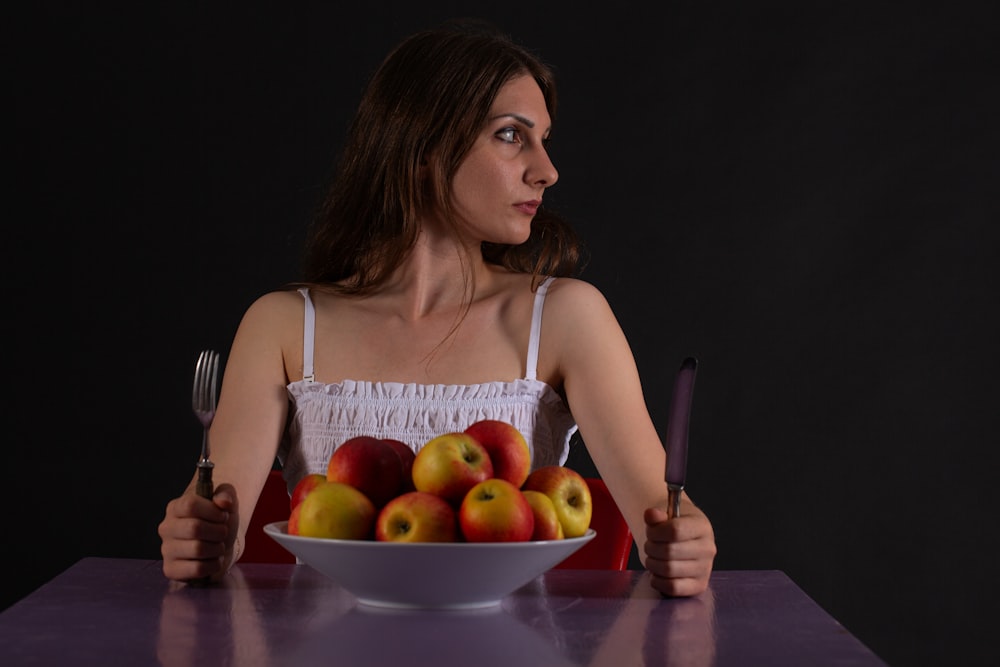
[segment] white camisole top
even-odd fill
[[[303,355],[303,379],[286,385],[291,405],[288,424],[278,455],[289,493],[303,476],[313,473],[325,474],[330,456],[337,447],[350,438],[361,435],[400,440],[417,452],[431,438],[449,432],[462,431],[477,420],[496,419],[513,424],[524,436],[531,452],[533,469],[549,465],[563,465],[568,457],[570,439],[578,428],[566,404],[553,388],[536,377],[541,322],[545,296],[552,277],[540,283],[534,298],[525,377],[511,382],[490,382],[467,385],[422,384],[347,380],[331,384],[315,382],[313,375],[315,311],[308,289],[299,289],[305,300]]]

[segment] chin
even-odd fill
[[[523,219],[512,222],[508,221],[503,227],[499,227],[495,226],[491,229],[480,228],[478,231],[481,235],[482,243],[500,246],[518,246],[523,244],[528,241],[531,235],[531,221]]]
[[[500,240],[491,241],[492,243],[515,246],[521,245],[527,242],[531,235],[531,228],[530,224],[526,224],[522,228],[514,229],[513,228],[509,234],[503,235],[507,238]]]

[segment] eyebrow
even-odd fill
[[[535,127],[535,122],[525,117],[515,113],[502,113],[490,118],[490,122],[503,118],[512,118],[532,129]]]

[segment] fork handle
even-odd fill
[[[204,498],[211,499],[214,494],[214,486],[212,476],[214,465],[211,461],[201,460],[198,464],[197,468],[198,472],[198,476],[196,484],[196,494]]]
[[[198,462],[197,467],[198,475],[196,483],[196,491],[197,495],[210,500],[214,494],[214,484],[212,478],[214,463],[208,460],[203,459]],[[194,586],[203,586],[208,585],[212,582],[210,577],[205,577],[201,579],[191,581]]]

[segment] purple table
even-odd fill
[[[551,570],[505,599],[500,607],[479,611],[390,611],[363,607],[325,576],[304,565],[242,565],[235,568],[225,584],[214,587],[189,587],[164,580],[159,560],[86,558],[0,614],[0,665],[22,665],[268,665],[461,666],[664,665],[812,666],[885,664],[779,571],[719,571],[714,574],[709,592],[691,599],[664,599],[650,589],[644,572]]]

